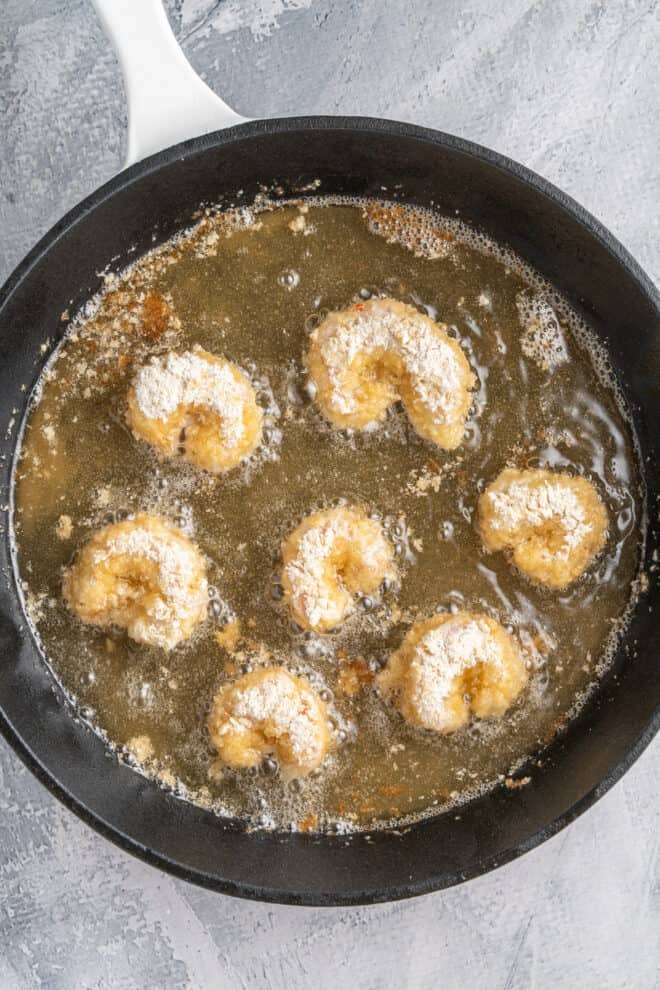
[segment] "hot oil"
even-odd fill
[[[16,481],[16,528],[21,571],[36,626],[56,674],[90,719],[119,747],[130,746],[147,760],[146,768],[200,802],[259,824],[310,828],[410,818],[453,804],[498,780],[544,744],[598,676],[629,604],[638,566],[642,505],[633,434],[587,331],[555,296],[569,359],[548,372],[521,347],[520,303],[550,293],[496,246],[467,240],[456,223],[441,224],[428,213],[407,226],[436,257],[424,257],[369,230],[361,204],[329,204],[302,209],[289,205],[228,221],[205,219],[194,233],[140,261],[124,279],[112,282],[94,313],[76,324],[46,377],[27,426]],[[463,446],[447,453],[417,438],[398,407],[375,432],[337,434],[318,415],[307,386],[303,358],[309,333],[326,312],[378,294],[396,296],[448,324],[461,341],[479,380]],[[162,513],[192,534],[209,561],[209,618],[190,641],[169,653],[137,645],[118,632],[84,626],[68,612],[61,599],[61,571],[98,526],[144,509]],[[411,729],[377,695],[371,679],[414,620],[433,611],[462,608],[488,611],[520,635],[531,674],[529,686],[507,715],[440,738]],[[195,344],[237,362],[256,382],[267,416],[265,447],[247,464],[222,478],[206,476],[180,462],[161,462],[124,426],[125,391],[145,356]],[[609,510],[610,534],[606,549],[581,580],[561,594],[535,588],[510,567],[502,554],[484,554],[474,523],[479,492],[507,465],[556,467],[584,474],[594,481]],[[285,614],[277,582],[280,542],[306,514],[342,499],[380,515],[397,551],[401,580],[380,605],[365,601],[338,632],[322,636],[301,633]],[[285,785],[270,766],[256,772],[235,772],[215,766],[205,729],[209,705],[220,684],[259,663],[278,661],[306,675],[331,703],[338,746],[323,768],[306,781]],[[238,619],[241,639],[220,645],[214,634]]]

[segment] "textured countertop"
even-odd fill
[[[0,747],[0,988],[96,988],[263,987],[279,990],[404,987],[436,989],[566,987],[648,990],[660,986],[660,739],[656,741],[619,784],[577,822],[524,858],[464,886],[408,902],[358,909],[298,909],[242,902],[195,888],[158,872],[113,847],[58,804],[27,771],[4,743]],[[657,282],[660,275],[659,0],[507,0],[170,0],[168,8],[175,31],[196,70],[237,110],[253,117],[302,113],[361,113],[410,120],[468,137],[520,160],[568,191],[609,226]],[[87,0],[3,0],[0,46],[0,281],[65,210],[118,170],[122,159],[126,114],[119,70]]]

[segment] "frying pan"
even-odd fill
[[[230,202],[241,188],[245,201],[274,180],[291,192],[318,178],[321,192],[370,196],[397,187],[406,201],[456,213],[520,254],[566,295],[605,342],[633,415],[641,447],[649,507],[660,498],[660,303],[652,284],[619,243],[585,210],[537,175],[495,153],[452,136],[407,124],[366,118],[316,117],[245,121],[228,108],[195,75],[178,48],[158,0],[97,0],[96,7],[121,57],[129,103],[129,167],[77,206],[40,241],[10,278],[0,294],[0,483],[4,508],[0,536],[0,725],[6,738],[49,790],[102,834],[151,863],[187,879],[227,893],[266,900],[322,905],[385,901],[456,884],[516,857],[561,829],[605,793],[650,742],[660,723],[660,664],[657,656],[659,588],[651,563],[659,541],[651,518],[645,556],[650,587],[640,600],[611,669],[592,701],[531,767],[531,784],[519,790],[497,789],[460,809],[403,829],[342,836],[251,831],[176,798],[117,761],[68,702],[49,669],[25,618],[11,544],[11,470],[30,392],[49,353],[63,333],[62,311],[73,312],[101,287],[100,271],[121,269],[133,258],[187,226],[200,203]]]

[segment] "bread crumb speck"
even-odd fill
[[[176,785],[176,778],[173,773],[169,770],[166,769],[159,772],[157,776],[158,780],[166,787],[174,788]]]
[[[528,785],[531,781],[531,776],[526,776],[521,778],[516,779],[509,777],[505,777],[504,783],[507,788],[511,790],[518,790]]]
[[[241,638],[241,628],[239,620],[235,620],[228,623],[220,630],[215,633],[215,639],[219,646],[231,653],[235,650]]]
[[[305,229],[306,223],[305,215],[299,214],[288,225],[289,229],[296,233],[302,232]]]
[[[149,736],[147,734],[133,737],[127,742],[126,747],[131,754],[139,763],[143,763],[153,757],[154,753],[153,745]]]
[[[71,517],[66,514],[61,514],[57,521],[55,529],[57,538],[62,541],[70,539],[73,531],[73,523]]]

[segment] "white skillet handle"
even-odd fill
[[[128,143],[126,165],[132,164],[169,146],[189,138],[243,122],[247,119],[236,114],[199,78],[185,57],[172,31],[160,0],[93,0],[99,19],[118,56],[123,73],[128,104]]]

